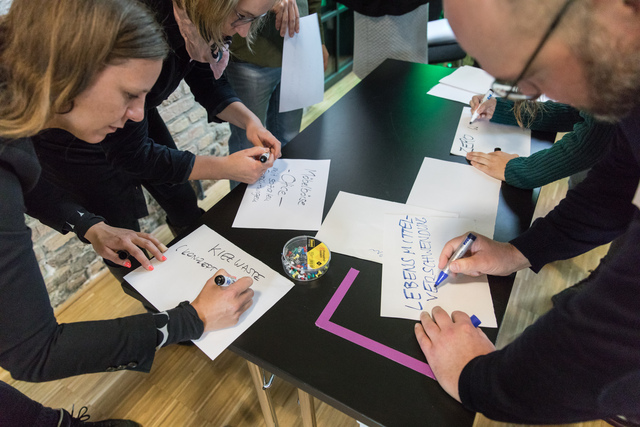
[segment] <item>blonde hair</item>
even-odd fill
[[[13,0],[9,13],[0,19],[0,136],[11,139],[34,135],[45,127],[46,122],[56,113],[68,112],[73,106],[73,100],[83,91],[88,88],[93,80],[106,66],[120,63],[128,59],[163,59],[168,51],[162,28],[156,22],[152,13],[136,0]]]
[[[224,47],[225,42],[222,30],[228,18],[236,13],[236,10],[239,0],[174,0],[177,6],[186,12],[188,17],[197,29],[200,36],[206,41],[220,48]],[[258,19],[252,23],[249,32],[246,38],[247,44],[251,46],[262,23],[263,19]]]

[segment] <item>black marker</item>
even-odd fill
[[[269,160],[270,154],[270,153],[268,150],[267,152],[262,154],[259,159],[261,161],[259,162],[265,163]]]
[[[230,285],[236,281],[236,279],[229,277],[227,277],[222,275],[218,275],[213,279],[217,286],[226,287]]]

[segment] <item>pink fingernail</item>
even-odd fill
[[[124,265],[126,268],[130,268],[131,266],[131,265],[130,261],[126,261],[124,264]]]
[[[147,269],[149,270],[147,271],[153,271],[154,269],[155,268],[151,265],[149,265]]]
[[[166,259],[166,256],[162,256],[161,260],[164,261],[166,261],[167,257]]]

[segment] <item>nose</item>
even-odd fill
[[[143,121],[145,113],[144,107],[145,103],[143,96],[142,99],[136,100],[129,105],[127,109],[125,114],[126,118],[133,121],[138,122]]]
[[[251,25],[250,23],[242,23],[242,24],[234,28],[234,29],[241,37],[246,38],[249,32]]]

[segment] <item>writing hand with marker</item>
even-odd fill
[[[489,120],[491,119],[495,111],[497,103],[496,98],[494,97],[484,102],[483,101],[484,96],[480,95],[474,95],[469,103],[471,110],[471,114],[478,113],[478,119]]]
[[[128,254],[138,260],[143,267],[148,270],[153,270],[153,267],[142,249],[146,249],[152,256],[161,261],[167,260],[163,254],[168,248],[152,235],[127,229],[112,227],[103,222],[94,225],[88,229],[84,236],[92,245],[97,254],[106,259],[127,268],[131,268],[131,263],[127,256],[122,257],[118,254]]]
[[[226,328],[236,324],[243,313],[252,305],[253,301],[254,291],[250,288],[254,281],[249,277],[243,277],[226,286],[221,286],[216,283],[216,276],[229,276],[225,270],[221,269],[207,281],[200,293],[191,304],[197,312],[204,325],[204,332]]]
[[[517,249],[511,243],[497,242],[482,235],[476,233],[476,238],[465,257],[453,261],[449,264],[450,276],[453,277],[460,273],[470,276],[478,276],[483,274],[499,276],[505,276],[522,269],[530,267],[528,259]],[[443,269],[455,251],[467,237],[467,233],[449,241],[445,245],[440,255],[438,263],[438,268]]]
[[[495,351],[495,347],[481,329],[475,327],[468,315],[459,311],[455,311],[450,315],[438,305],[432,311],[431,316],[426,312],[421,313],[420,322],[415,325],[414,331],[419,344],[437,380],[446,392],[459,401],[458,383],[461,372],[468,362],[478,356]]]

